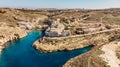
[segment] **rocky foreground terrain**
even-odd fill
[[[37,40],[33,45],[34,48],[40,51],[45,52],[49,52],[65,50],[72,50],[82,48],[89,45],[94,45],[95,47],[90,51],[86,53],[71,59],[62,66],[65,67],[110,67],[115,67],[113,66],[119,67],[120,61],[120,52],[119,47],[120,43],[120,9],[111,9],[91,10],[38,10],[20,9],[0,8],[0,53],[2,49],[8,46],[8,44],[20,38],[22,38],[26,36],[29,31],[45,29],[45,36],[41,39]]]
[[[120,49],[120,40],[115,40],[117,41],[110,42],[110,43],[105,45],[100,48],[101,50],[105,52],[105,53],[100,55],[100,57],[104,59],[104,61],[105,61],[109,63],[106,65],[110,65],[112,67],[119,67],[120,63],[120,60],[118,54],[120,54],[119,51],[120,51],[119,47]],[[111,61],[111,59],[112,59],[112,60]]]
[[[71,59],[66,63],[65,63],[63,67],[119,67],[120,63],[120,57],[119,48],[120,44],[119,43],[120,41],[118,40],[114,40],[116,41],[109,42],[111,43],[103,44],[103,46],[99,46],[99,49],[98,47],[93,49],[90,51],[86,53]]]

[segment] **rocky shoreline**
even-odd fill
[[[43,26],[38,23],[42,23],[47,17],[47,16],[40,14],[34,14],[22,11],[17,9],[7,8],[0,8],[0,16],[1,14],[0,21],[0,53],[4,47],[8,46],[8,44],[20,38],[22,38],[26,36],[28,34],[26,33],[34,30],[41,30],[42,27]]]
[[[9,43],[13,42],[13,41],[18,39],[21,38],[25,37],[27,34],[25,31],[17,27],[16,28],[10,27],[0,27],[0,54],[2,50],[2,49],[8,46]]]
[[[62,38],[45,38],[37,40],[33,45],[34,48],[35,46],[35,50],[36,49],[43,52],[51,52],[65,50],[72,50],[81,48],[91,45],[99,46],[99,44],[105,43],[115,39],[118,38],[120,38],[120,29],[118,28],[119,29],[114,29],[103,31],[90,34],[77,36],[75,37],[71,36],[73,37],[68,37],[64,38],[66,37]]]

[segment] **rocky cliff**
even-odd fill
[[[11,42],[20,38],[22,38],[26,36],[27,35],[25,31],[20,29],[21,28],[15,27],[17,28],[9,27],[0,27],[0,52],[1,52],[3,48],[7,46],[8,44],[5,43]]]
[[[72,58],[63,65],[63,67],[119,67],[120,61],[119,56],[120,56],[119,54],[117,59],[117,55],[116,55],[119,49],[120,43],[119,45],[120,39],[119,41],[120,38],[116,39],[118,40],[114,39],[115,40],[106,44],[101,44],[103,45],[95,47],[90,51],[88,52],[78,56],[74,58]]]
[[[108,42],[118,38],[120,38],[120,30],[118,27],[117,29],[105,30],[106,31],[97,32],[89,34],[80,35],[67,37],[55,38],[47,38],[49,37],[41,39],[35,42],[33,46],[37,49],[44,52],[49,52],[63,50],[72,50],[80,48],[82,48],[89,45],[93,45],[97,46],[103,44],[108,43]]]

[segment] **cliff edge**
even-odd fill
[[[8,44],[5,44],[5,43],[16,40],[20,38],[22,38],[26,36],[27,34],[25,31],[20,29],[21,28],[15,27],[17,28],[9,27],[0,27],[0,53],[4,47],[5,48]]]

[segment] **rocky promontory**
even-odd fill
[[[93,33],[81,35],[72,36],[62,37],[57,37],[59,38],[55,37],[51,38],[47,37],[43,37],[45,38],[39,40],[35,42],[33,46],[38,50],[45,52],[62,51],[60,50],[72,50],[85,47],[89,45],[93,45],[98,46],[102,44],[108,43],[108,42],[113,40],[116,39],[120,38],[120,30],[119,28],[117,29],[106,30],[102,31]]]

